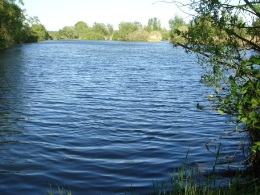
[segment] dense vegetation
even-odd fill
[[[196,53],[199,61],[205,70],[205,74],[202,77],[202,81],[209,86],[213,86],[215,90],[215,94],[211,99],[214,108],[221,114],[229,114],[235,125],[235,132],[249,131],[248,132],[252,142],[251,150],[252,148],[251,163],[254,171],[259,178],[260,174],[260,98],[260,6],[260,2],[253,0],[246,0],[233,2],[228,0],[222,1],[216,0],[212,1],[204,0],[192,1],[190,5],[183,5],[180,1],[177,5],[190,6],[195,12],[187,30],[181,31],[177,29],[173,32],[185,41],[180,43],[173,34],[172,39],[177,45],[184,47],[188,51],[192,51]]]
[[[37,18],[26,18],[25,15],[24,11],[21,7],[22,3],[21,1],[18,2],[14,0],[0,0],[0,49],[2,49],[10,46],[15,44],[27,42],[34,42],[44,40],[48,38],[48,34],[45,28],[39,21]]]
[[[74,26],[66,26],[57,32],[49,32],[49,33],[53,39],[72,39],[95,40],[108,40],[131,41],[155,41],[168,40],[170,36],[170,31],[166,30],[167,29],[161,27],[161,23],[158,18],[154,17],[149,19],[147,25],[143,25],[139,22],[121,22],[118,27],[118,30],[114,30],[114,27],[110,24],[94,23],[92,27],[88,26],[88,24],[82,21],[77,22]],[[182,27],[186,25],[183,20],[176,16],[177,17],[169,21],[169,25],[173,27],[172,23],[174,23],[176,18],[180,20],[182,21]]]

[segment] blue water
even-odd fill
[[[202,71],[196,62],[196,57],[192,54],[187,54],[182,48],[174,48],[168,42],[152,43],[140,43],[101,41],[52,41],[14,46],[0,53],[0,193],[5,195],[22,194],[46,194],[51,184],[54,189],[57,185],[71,190],[73,194],[123,194],[127,193],[146,194],[152,191],[152,181],[168,181],[171,172],[179,167],[189,149],[189,162],[207,163],[214,162],[216,156],[208,151],[205,144],[233,127],[229,122],[228,117],[219,115],[216,111],[209,109],[206,97],[211,93],[211,89],[205,87],[199,82]],[[236,154],[238,158],[242,158],[241,150],[238,146],[242,136],[236,135],[224,138],[224,148],[223,155]],[[196,108],[197,102],[206,107],[203,111]]]

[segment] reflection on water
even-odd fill
[[[211,110],[200,110],[196,108],[197,103],[203,104],[207,108],[205,98],[210,91],[199,82],[201,71],[196,63],[193,55],[187,54],[179,48],[173,48],[168,42],[154,43],[136,43],[101,41],[48,41],[40,43],[20,45],[11,48],[0,53],[0,150],[1,154],[0,163],[0,189],[2,194],[44,194],[48,188],[50,184],[68,186],[74,194],[123,194],[130,191],[141,193],[147,193],[151,190],[152,180],[167,180],[171,172],[180,166],[181,162],[189,149],[189,164],[194,165],[203,165],[205,170],[212,166],[215,156],[204,147],[205,143],[219,136],[226,130],[232,128],[225,116],[221,116]],[[233,159],[240,160],[244,158],[241,139],[241,135],[233,135],[225,137],[221,142],[223,150],[222,154],[223,160],[227,155],[235,154]],[[208,145],[213,150],[219,140]],[[239,164],[235,163],[236,169]]]

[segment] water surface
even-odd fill
[[[202,111],[196,108],[197,103],[207,106],[205,97],[210,93],[210,89],[206,88],[199,82],[202,71],[196,62],[195,55],[187,54],[180,48],[174,48],[168,42],[154,43],[139,43],[100,41],[47,41],[41,43],[18,45],[0,53],[0,188],[1,194],[45,194],[50,185],[67,187],[75,194],[123,194],[131,192],[145,194],[152,190],[152,181],[158,181],[169,180],[169,176],[172,171],[179,167],[189,149],[189,162],[204,164],[214,161],[215,155],[206,150],[205,143],[217,137],[231,127],[226,116],[221,116],[215,111],[208,109]],[[222,155],[235,154],[239,159],[242,155],[238,146],[240,136],[231,136],[224,139],[224,145],[228,152]]]

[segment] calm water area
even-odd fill
[[[188,54],[181,48],[174,48],[169,42],[147,43],[100,41],[64,40],[62,41],[47,41],[38,43],[18,45],[0,52],[0,195],[33,194],[46,194],[50,186],[54,187],[59,186],[72,190],[73,195],[96,194],[147,194],[152,191],[153,181],[168,181],[171,175],[181,164],[189,149],[188,163],[194,166],[200,165],[203,170],[210,170],[215,159],[214,148],[218,141],[222,143],[222,158],[234,154],[236,159],[243,159],[243,152],[240,146],[243,135],[237,134],[226,136],[220,140],[210,142],[211,152],[206,149],[205,144],[233,128],[232,124],[228,123],[229,118],[210,109],[206,98],[212,91],[200,82],[201,68],[197,63],[195,54]],[[197,103],[206,107],[202,110],[196,108]]]

